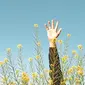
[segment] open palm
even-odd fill
[[[58,31],[58,23],[57,21],[55,27],[54,24],[54,20],[52,20],[52,25],[49,20],[48,22],[48,27],[45,23],[45,27],[47,31],[47,35],[49,40],[57,38],[60,34],[61,32],[61,27]]]

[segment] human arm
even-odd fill
[[[54,28],[54,20],[52,20],[52,25],[49,20],[48,22],[48,27],[45,23],[45,27],[47,31],[47,33],[49,44],[49,64],[50,70],[52,70],[52,72],[50,74],[50,76],[53,81],[53,85],[60,85],[60,84],[63,79],[63,75],[62,75],[60,63],[58,51],[57,52],[56,40],[60,34],[61,32],[61,27],[58,31],[58,22],[56,22],[56,26]]]

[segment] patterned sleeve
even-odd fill
[[[63,76],[61,70],[60,62],[58,52],[56,47],[50,47],[49,50],[49,64],[50,70],[52,70],[51,74],[50,72],[49,74],[52,80],[53,80],[53,84],[51,85],[62,85],[60,84],[63,79]],[[65,85],[65,84],[64,83],[64,85]]]

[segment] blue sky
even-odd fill
[[[71,33],[72,36],[70,42],[70,50],[75,49],[77,49],[77,45],[80,44],[82,44],[85,48],[85,37],[84,39],[85,33],[85,0],[0,0],[0,61],[3,60],[4,57],[6,57],[6,54],[5,49],[9,47],[12,49],[13,57],[16,57],[17,55],[17,44],[21,43],[23,46],[23,53],[25,61],[27,62],[28,57],[32,57],[33,55],[34,48],[33,39],[33,34],[32,34],[34,29],[33,26],[36,23],[40,24],[39,25],[39,34],[42,44],[44,55],[44,63],[45,61],[47,68],[48,66],[48,50],[49,45],[48,43],[46,31],[44,27],[44,24],[48,22],[47,21],[55,18],[60,22],[59,25],[61,28],[62,26],[62,32],[59,38],[65,40],[66,36],[67,33]]]

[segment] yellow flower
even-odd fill
[[[6,58],[4,58],[4,63],[7,63],[8,61],[8,59]]]
[[[78,65],[77,68],[77,70],[83,70],[83,68],[82,67]]]
[[[73,67],[69,68],[67,72],[69,73],[67,74],[69,74],[73,73],[74,69],[72,68]]]
[[[78,44],[78,49],[82,50],[83,48],[84,47],[80,44],[79,46]]]
[[[64,80],[63,82],[62,80],[60,85],[66,85],[66,81]]]
[[[37,60],[41,58],[38,54],[36,57],[36,61]]]
[[[40,77],[40,78],[44,78],[44,76],[41,72]]]
[[[62,40],[58,40],[58,43],[61,44],[64,42]]]
[[[72,77],[69,77],[68,80],[72,80]]]
[[[83,68],[82,67],[78,65],[77,67],[77,71],[78,75],[83,75]]]
[[[49,85],[52,85],[53,84],[53,80],[51,79],[48,80]]]
[[[40,46],[42,44],[39,42],[37,42],[37,46]]]
[[[68,77],[64,78],[64,81],[67,81],[68,79]]]
[[[34,27],[37,28],[38,28],[38,24],[34,24]]]
[[[49,70],[49,73],[52,73],[52,70]]]
[[[38,76],[37,72],[33,72],[32,74],[32,78],[37,78]]]
[[[62,62],[66,63],[65,62],[67,61],[68,57],[68,56],[66,55],[62,57]]]
[[[33,85],[31,82],[29,85]]]
[[[16,85],[16,83],[14,82],[9,82],[8,85]]]
[[[80,83],[81,82],[79,78],[75,78],[75,82],[78,83]]]
[[[9,54],[11,52],[11,48],[7,48],[6,50]]]
[[[22,48],[22,44],[18,44],[17,47],[17,48],[21,49]]]
[[[71,67],[75,70],[77,67],[78,66],[73,66]]]
[[[76,54],[76,50],[72,50],[72,54],[75,55]]]
[[[33,61],[33,58],[29,57],[31,58],[28,58],[28,61],[31,62]]]
[[[26,72],[22,72],[22,77],[21,78],[23,82],[28,83],[29,81],[29,77],[27,73]]]
[[[2,79],[2,83],[3,81],[4,83],[9,79],[7,77],[3,77]]]
[[[1,67],[4,63],[5,62],[0,61],[0,65]]]
[[[78,75],[83,75],[83,70],[79,70],[77,71]]]
[[[67,37],[71,37],[71,34],[67,34]]]

